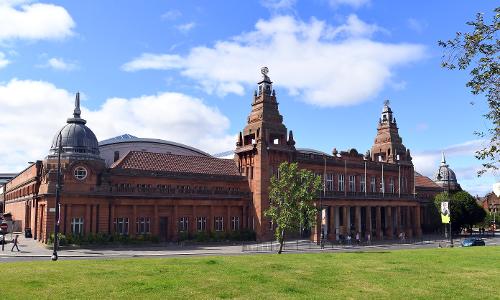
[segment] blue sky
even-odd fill
[[[472,155],[484,143],[472,132],[486,129],[489,124],[481,117],[487,108],[483,97],[472,96],[464,85],[468,77],[465,72],[447,71],[440,67],[442,51],[436,41],[452,38],[455,32],[468,30],[465,21],[473,19],[477,11],[491,15],[495,1],[377,1],[371,0],[191,1],[44,1],[0,0],[0,131],[3,136],[0,149],[0,172],[15,172],[23,169],[27,162],[43,158],[48,152],[53,135],[71,113],[74,93],[79,90],[83,96],[83,116],[100,140],[127,133],[142,137],[160,138],[189,144],[213,154],[234,148],[236,135],[245,125],[255,84],[260,78],[260,66],[269,66],[286,126],[293,131],[298,147],[314,148],[330,153],[333,148],[341,149],[356,148],[363,153],[372,146],[383,101],[390,98],[405,146],[411,149],[417,171],[432,177],[439,164],[441,151],[446,151],[448,160],[463,187],[472,193],[482,195],[491,190],[492,183],[500,181],[499,174],[489,174],[477,179],[475,173],[481,164]]]

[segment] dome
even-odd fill
[[[49,156],[54,156],[58,154],[59,142],[61,142],[62,150],[61,154],[63,157],[72,156],[82,156],[99,157],[99,150],[97,138],[90,128],[85,125],[86,121],[80,117],[80,107],[79,92],[76,96],[74,114],[73,118],[69,118],[66,125],[54,136]]]
[[[442,160],[440,165],[436,173],[434,181],[440,186],[448,190],[455,190],[460,189],[460,186],[457,181],[455,173],[449,166],[446,162],[445,156],[443,152],[442,156]]]

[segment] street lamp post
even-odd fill
[[[53,253],[51,257],[52,261],[58,261],[58,255],[57,251],[58,251],[59,238],[58,233],[59,235],[59,226],[60,220],[59,221],[60,208],[60,201],[61,179],[61,163],[62,141],[62,136],[60,131],[57,139],[59,139],[58,152],[57,175],[56,191],[55,202],[55,215],[54,236]]]

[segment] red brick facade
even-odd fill
[[[279,113],[277,99],[270,80],[265,74],[254,96],[248,121],[237,141],[234,160],[132,151],[108,168],[100,158],[67,157],[62,160],[62,182],[60,222],[61,233],[122,233],[130,235],[151,234],[167,241],[177,240],[181,232],[192,234],[201,231],[229,231],[245,229],[255,230],[258,241],[273,239],[272,225],[263,215],[269,204],[268,193],[270,177],[277,176],[278,165],[284,161],[298,162],[300,167],[308,169],[323,177],[324,189],[316,205],[322,204],[322,216],[313,232],[313,239],[319,239],[320,226],[328,239],[334,240],[357,231],[364,236],[370,233],[372,238],[390,238],[404,231],[409,236],[421,236],[421,202],[415,193],[414,170],[410,153],[403,145],[388,103],[384,107],[371,153],[361,155],[354,149],[338,153],[335,149],[331,155],[315,151],[296,149],[292,131],[288,132]],[[54,225],[54,218],[57,159],[50,155],[45,160],[37,162],[19,174],[7,184],[5,194],[5,208],[23,228],[31,227],[35,239],[46,243]],[[69,119],[68,123],[84,124],[75,108],[75,118]]]

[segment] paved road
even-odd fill
[[[60,260],[85,259],[105,259],[122,258],[145,257],[174,257],[193,256],[216,255],[239,255],[261,253],[272,253],[268,242],[267,244],[253,244],[245,247],[246,251],[242,251],[242,245],[238,244],[219,244],[195,245],[161,244],[150,246],[123,246],[92,248],[66,249],[61,249],[59,256]],[[305,241],[290,242],[284,253],[311,252],[342,252],[365,251],[383,251],[401,249],[435,248],[442,246],[446,247],[448,241],[442,240],[423,240],[425,241],[413,244],[393,242],[393,243],[385,242],[381,244],[366,246],[341,246],[328,244],[322,249],[318,246]],[[12,243],[6,243],[4,251],[0,251],[0,262],[44,260],[49,260],[52,254],[52,250],[37,242],[31,239],[26,239],[20,236],[19,241],[20,252],[11,252]],[[487,246],[500,245],[500,234],[493,237],[484,238]],[[455,241],[456,246],[460,245],[460,239]],[[277,250],[276,244],[273,244],[273,251]]]

